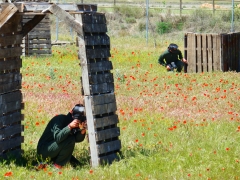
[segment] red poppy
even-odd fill
[[[7,177],[9,177],[13,175],[14,174],[10,171],[11,172],[6,172],[4,176]]]

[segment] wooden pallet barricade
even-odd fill
[[[76,16],[75,14],[76,20],[83,24],[83,38],[78,37],[79,51],[79,57],[81,62],[82,74],[82,84],[88,122],[88,133],[90,145],[91,161],[92,166],[96,166],[100,164],[108,163],[110,164],[115,160],[119,160],[118,154],[121,148],[121,141],[119,140],[120,130],[117,125],[118,121],[118,117],[116,113],[117,108],[115,95],[114,92],[114,79],[111,71],[113,68],[111,61],[109,61],[110,53],[110,37],[106,34],[107,30],[106,19],[104,13],[91,12],[87,12]]]
[[[239,72],[240,70],[239,63],[240,65],[240,33],[222,34],[206,34],[190,33],[186,33],[184,40],[184,56],[188,61],[188,65],[187,72],[194,73],[201,72],[224,71],[222,72],[231,71],[235,71]]]
[[[26,35],[23,41],[23,54],[27,56],[35,55],[39,56],[40,55],[50,55],[52,54],[51,35],[50,20],[49,15],[47,15]],[[32,19],[34,15],[24,15],[23,18],[23,24],[27,23],[28,21]]]
[[[4,15],[4,23],[0,24],[0,31],[2,36],[0,38],[0,66],[0,85],[1,89],[0,94],[0,104],[1,108],[0,115],[0,156],[4,157],[6,152],[16,150],[21,151],[21,144],[23,140],[21,133],[23,130],[21,123],[22,115],[20,114],[23,107],[21,91],[21,76],[20,72],[21,64],[21,57],[22,51],[21,46],[22,38],[26,35],[45,17],[46,13],[52,13],[64,21],[67,25],[72,27],[78,33],[79,55],[82,72],[82,83],[88,127],[88,132],[89,146],[91,158],[91,165],[94,167],[100,164],[111,163],[118,159],[118,153],[121,148],[121,142],[119,138],[120,134],[120,129],[117,125],[119,120],[116,113],[117,109],[116,100],[114,92],[114,79],[111,71],[113,67],[111,61],[109,61],[110,53],[110,39],[106,33],[107,31],[106,19],[104,13],[97,13],[97,5],[69,4],[60,5],[45,3],[37,4],[39,3],[31,4],[22,2],[13,4],[18,8],[18,12],[12,6],[9,8],[10,3],[1,3],[3,11],[8,8],[6,12],[7,16]],[[22,21],[22,16],[28,14],[27,11],[31,11],[32,19],[23,24]],[[74,12],[76,18],[70,15],[65,9]]]
[[[23,125],[20,123],[23,119],[23,115],[20,113],[23,108],[21,88],[21,76],[20,69],[22,66],[22,60],[20,57],[22,54],[22,48],[20,47],[22,42],[21,25],[21,16],[16,16],[15,12],[12,15],[11,13],[11,19],[16,23],[12,24],[11,22],[7,21],[1,26],[0,31],[1,34],[0,39],[0,102],[0,157],[5,158],[9,156],[9,155],[20,156],[22,152],[21,145],[23,142],[23,135],[22,137]]]

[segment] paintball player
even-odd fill
[[[182,52],[179,50],[177,45],[172,43],[168,46],[168,49],[164,52],[160,56],[158,60],[158,63],[161,65],[166,67],[167,71],[174,71],[175,68],[177,72],[181,72],[184,65],[187,66],[187,60],[184,58],[183,57]],[[184,72],[186,72],[186,68],[184,68]]]
[[[52,118],[47,125],[42,135],[39,140],[37,147],[37,154],[41,155],[43,159],[50,158],[55,168],[59,169],[67,163],[70,162],[71,165],[76,166],[81,164],[72,154],[74,149],[75,143],[83,141],[85,137],[86,131],[86,122],[85,109],[82,104],[78,104],[66,115],[58,115]]]

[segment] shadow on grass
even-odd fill
[[[14,164],[19,167],[23,167],[29,169],[34,169],[36,166],[37,165],[41,163],[48,164],[53,164],[50,159],[44,159],[39,155],[37,154],[36,149],[31,149],[26,151],[25,151],[22,153],[9,153],[4,156],[4,158],[2,157],[0,157],[0,165],[4,166],[8,166],[12,164]],[[79,163],[77,165],[73,166],[71,166],[75,168],[82,167],[88,165],[89,165],[89,156],[87,152],[81,152],[79,159]]]

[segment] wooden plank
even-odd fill
[[[228,53],[227,49],[228,49],[227,45],[228,37],[227,39],[227,34],[221,34],[221,70],[224,72],[228,71]]]
[[[14,45],[21,44],[22,44],[22,40],[23,36],[21,34],[19,35],[10,35],[6,36],[4,35],[0,37],[0,46],[2,47],[11,45],[16,44]]]
[[[82,16],[82,22],[85,24],[106,24],[106,18],[104,13],[100,13],[96,12],[98,13],[84,13]]]
[[[240,51],[236,51],[237,53],[237,58],[236,56],[237,62],[237,72],[240,72]],[[237,40],[236,45],[236,49],[240,49],[240,32],[236,33],[236,38]]]
[[[4,58],[15,57],[20,57],[22,54],[22,47],[10,47],[12,48],[8,48],[0,49],[0,58]]]
[[[34,32],[47,33],[51,34],[50,27],[45,25],[45,27],[43,24],[42,26],[34,27],[35,28],[31,31],[29,32],[32,33],[33,32],[34,34]]]
[[[115,115],[105,116],[98,118],[95,117],[94,120],[94,124],[95,128],[97,128],[109,126],[119,123],[118,116],[119,115],[113,114]]]
[[[98,105],[110,103],[116,102],[115,94],[112,92],[113,93],[103,94],[102,94],[91,96],[91,102],[93,106]]]
[[[13,59],[0,60],[0,71],[7,70],[20,69],[22,66],[22,59],[18,57],[17,57]]]
[[[40,25],[40,26],[45,24],[49,24],[50,23],[50,19],[48,18],[46,18],[46,15],[38,24],[37,26],[36,24],[36,27]],[[28,22],[34,18],[34,16],[33,16],[26,18],[26,14],[25,16],[24,14],[22,22],[24,24]]]
[[[26,43],[25,48],[34,49],[51,49],[52,45],[50,44],[27,44]]]
[[[208,64],[207,49],[207,36],[206,34],[202,34],[202,71],[204,72],[208,72]]]
[[[4,113],[4,114],[11,111],[21,109],[22,95],[21,91],[14,91],[16,92],[12,92],[4,94],[0,94],[0,115]]]
[[[22,145],[21,144],[23,141],[23,137],[21,136],[17,136],[19,137],[15,137],[15,138],[4,141],[0,141],[0,152],[5,151],[9,149],[14,148]]]
[[[213,45],[212,36],[213,35],[209,34],[207,36],[207,56],[208,62],[207,60],[208,65],[207,70],[208,68],[208,72],[212,72],[213,70]]]
[[[5,93],[21,89],[21,80],[18,81],[17,79],[17,81],[8,83],[1,85],[0,86],[0,93]]]
[[[19,12],[23,12],[23,10],[24,8],[22,3],[13,3],[18,9]],[[9,3],[1,3],[1,6],[2,10],[6,9],[8,7]]]
[[[80,30],[81,27],[81,31],[78,32],[78,36],[79,52],[80,61],[82,74],[82,83],[84,99],[85,104],[87,121],[88,127],[88,131],[89,143],[91,159],[91,166],[94,167],[98,166],[99,165],[97,147],[95,133],[94,123],[94,119],[91,107],[92,107],[92,104],[90,94],[88,71],[88,62],[86,54],[85,42],[83,37],[84,35],[84,33],[82,27],[82,16],[81,14],[77,14],[75,15],[76,21],[80,22],[79,23],[79,30]]]
[[[22,23],[21,25],[22,17],[23,16],[19,16],[17,13],[13,15],[10,20],[5,23],[0,29],[0,34],[9,35],[9,36],[15,34],[21,34],[22,28]],[[13,22],[15,23],[12,23]]]
[[[228,50],[227,48],[228,52],[229,60],[228,58],[229,62],[228,60],[229,65],[229,69],[227,70],[232,71],[232,59],[233,61],[232,54],[232,34],[228,34],[228,43],[227,41],[228,45]]]
[[[197,67],[197,71],[195,72],[203,72],[202,69],[202,60],[203,62],[202,55],[202,35],[200,34],[196,34],[197,42],[196,46],[197,54],[197,59],[196,57],[197,63],[196,62]]]
[[[9,92],[11,93],[0,94],[0,105],[12,102],[21,101],[22,101],[22,95],[21,91],[17,90],[19,91]]]
[[[93,59],[96,58],[106,58],[111,57],[110,50],[111,49],[105,48],[99,48],[97,49],[88,49],[86,50],[87,58]]]
[[[29,49],[25,49],[25,53],[29,55],[32,54],[32,55],[34,54],[38,55],[36,54],[50,54],[53,52],[50,50],[45,49],[39,50]]]
[[[104,84],[91,85],[90,87],[91,95],[96,94],[103,93],[107,93],[114,92],[114,83],[102,83]]]
[[[8,114],[4,116],[0,116],[0,129],[2,129],[4,127],[8,126],[12,124],[20,121],[23,120],[23,115],[21,114],[21,110],[18,111],[20,112],[15,112],[11,114]]]
[[[118,150],[122,149],[121,148],[121,141],[119,140],[114,140],[116,141],[107,142],[102,144],[98,144],[97,146],[98,154],[102,154],[107,153]]]
[[[92,112],[91,107],[92,107],[91,100],[90,96],[86,96],[85,94],[84,98],[86,113],[88,128],[89,146],[90,146],[91,164],[94,168],[95,167],[99,165],[98,158],[98,154],[96,140],[94,124],[94,121]]]
[[[31,2],[25,2],[23,3],[24,7],[24,11],[27,12],[25,11],[40,12],[46,12],[46,10],[50,7],[51,7],[52,4],[44,2],[33,3]],[[78,11],[77,5],[74,3],[56,3],[57,7],[58,6],[65,11]]]
[[[88,12],[86,11],[96,12],[97,10],[97,5],[93,4],[77,4],[78,10],[81,11]]]
[[[237,70],[237,61],[236,57],[237,55],[237,51],[239,51],[240,49],[236,49],[236,33],[233,33],[232,36],[232,41],[231,45],[232,49],[231,54],[232,52],[232,70],[235,71]]]
[[[188,57],[187,58],[189,63],[188,64],[188,72],[193,73],[193,72],[195,73],[197,72],[196,67],[196,39],[195,34],[191,33],[188,33],[187,36],[188,36],[187,39],[187,47],[188,51],[187,49],[188,52],[187,53]]]
[[[187,47],[187,35],[185,32],[184,37],[184,52],[183,56],[186,60],[187,58],[187,52],[188,54]],[[184,64],[184,67],[183,68],[185,73],[187,73],[188,64]]]
[[[230,41],[231,46],[230,44],[231,50],[230,48],[231,56],[231,60],[232,58],[231,63],[231,71],[236,71],[236,57],[235,59],[236,55],[236,51],[235,50],[236,46],[235,33],[232,33],[230,34],[231,38],[231,43]]]
[[[115,127],[117,128],[112,128],[99,131],[96,132],[96,139],[97,143],[99,141],[101,141],[114,138],[120,136],[120,131],[119,127]]]
[[[4,8],[0,14],[0,28],[16,13],[18,9],[15,5],[11,3],[12,4],[8,4],[8,5],[5,9]]]
[[[94,72],[105,71],[109,71],[113,69],[113,66],[111,61],[107,60],[108,61],[100,61],[88,64],[88,68],[89,72]]]
[[[84,32],[93,33],[106,33],[107,31],[107,25],[105,24],[83,24],[83,26]]]
[[[2,159],[7,159],[9,157],[13,158],[14,156],[17,160],[17,158],[20,158],[23,151],[23,149],[22,151],[20,146],[19,148],[16,148],[12,149],[14,150],[10,149],[5,153],[0,153],[0,157],[4,158]]]
[[[44,39],[47,38],[51,37],[51,35],[50,31],[48,32],[42,32],[32,31],[28,33],[28,37],[30,38],[34,36],[36,38],[42,39],[41,38],[43,39],[44,37]]]
[[[32,44],[51,44],[51,39],[29,39],[28,42]]]
[[[13,124],[15,125],[8,126],[4,128],[0,129],[0,141],[5,139],[5,140],[11,137],[12,136],[17,134],[21,134],[22,130],[22,125],[20,124]]]
[[[64,21],[68,26],[73,28],[78,34],[82,36],[83,35],[83,31],[81,22],[78,21],[72,16],[63,9],[58,6],[59,5],[54,4],[50,6],[47,10],[49,10],[51,12],[60,19]]]
[[[96,105],[92,106],[93,115],[98,115],[114,112],[118,109],[117,108],[116,102],[112,102],[113,103],[102,104],[100,105]]]
[[[23,37],[27,35],[41,20],[46,16],[44,15],[35,15],[33,19],[24,24],[22,30]]]
[[[79,33],[77,38],[79,46],[79,56],[82,72],[82,77],[83,89],[84,95],[90,96],[90,90],[89,86],[90,86],[89,82],[89,78],[88,73],[89,75],[88,68],[88,60],[86,54],[85,42],[83,36],[82,37]],[[82,15],[80,14],[76,14],[75,17],[77,21],[81,24],[82,24]],[[97,163],[96,161],[95,163]],[[82,29],[82,26],[81,27]]]
[[[3,86],[5,86],[5,84],[14,82],[18,82],[21,81],[22,76],[21,75],[20,73],[8,73],[4,74],[0,74],[0,87]]]
[[[220,60],[221,54],[220,56],[221,50],[221,44],[220,35],[218,34],[214,34],[212,35],[213,39],[213,51],[214,49],[213,58],[213,65],[214,71],[219,71],[220,69]]]
[[[41,27],[43,28],[35,28],[31,31],[29,33],[34,35],[34,34],[38,33],[45,34],[50,34],[51,36],[51,33],[50,28],[46,27]]]
[[[104,156],[99,157],[99,163],[103,165],[107,164],[111,164],[115,161],[119,161],[120,158],[119,157],[117,154],[118,153],[114,153]]]
[[[93,45],[91,46],[100,45],[110,45],[110,39],[108,35],[106,34],[95,34],[91,35],[85,35],[84,37],[86,46],[87,45]]]
[[[96,84],[109,83],[114,82],[113,74],[111,73],[105,73],[103,74],[93,74],[89,75],[89,81],[91,82],[89,82],[92,86],[92,84]]]

